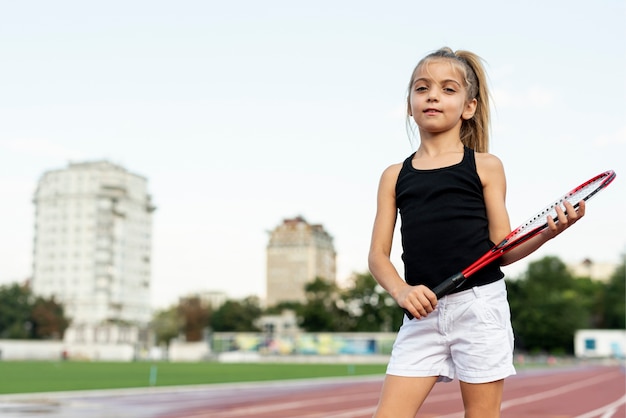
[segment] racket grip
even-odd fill
[[[466,277],[460,272],[450,277],[440,284],[431,290],[434,292],[438,299],[446,295],[463,284],[466,280]]]
[[[466,277],[460,272],[448,278],[443,282],[437,286],[432,290],[435,294],[438,299],[446,295],[463,284],[466,280]],[[411,320],[415,317],[407,310],[403,309],[406,316]]]

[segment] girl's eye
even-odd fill
[[[427,90],[427,88],[423,86],[418,86],[420,87],[416,87],[415,90],[417,92],[423,92]]]
[[[456,91],[456,90],[452,88],[447,87],[443,89],[445,92],[450,93],[455,93]]]

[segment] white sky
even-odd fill
[[[494,101],[492,152],[503,160],[508,178],[508,205],[513,228],[555,198],[590,177],[608,169],[617,170],[618,180],[590,203],[585,221],[506,271],[516,275],[528,262],[550,254],[572,263],[587,257],[599,262],[618,262],[626,247],[626,24],[625,1],[438,1],[245,1],[22,1],[0,0],[0,285],[31,277],[33,227],[33,194],[40,175],[47,170],[66,167],[69,161],[107,159],[147,178],[155,202],[152,301],[157,308],[176,302],[178,296],[201,290],[223,290],[232,298],[264,293],[266,233],[287,218],[302,214],[310,223],[322,223],[336,241],[339,280],[344,280],[353,272],[365,272],[378,178],[386,165],[403,160],[412,151],[404,129],[405,88],[414,65],[427,53],[442,46],[471,50],[486,59]],[[394,260],[399,260],[399,248],[395,247]]]

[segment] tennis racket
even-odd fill
[[[570,203],[575,209],[579,207],[580,202],[588,200],[611,183],[617,175],[612,169],[592,178],[573,189],[546,207],[514,230],[499,243],[461,272],[455,274],[447,279],[432,290],[438,298],[443,297],[466,282],[469,277],[504,254],[540,233],[548,227],[547,219],[550,215],[554,221],[558,222],[556,208],[566,201]],[[410,320],[414,317],[405,308],[405,312]]]

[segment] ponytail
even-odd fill
[[[473,53],[460,50],[455,53],[459,60],[464,63],[467,68],[466,72],[466,78],[468,94],[468,100],[475,99],[478,101],[474,115],[471,119],[463,121],[461,128],[461,141],[467,146],[479,152],[487,152],[489,147],[490,114],[489,97],[489,93],[486,81],[486,74],[480,57]]]

